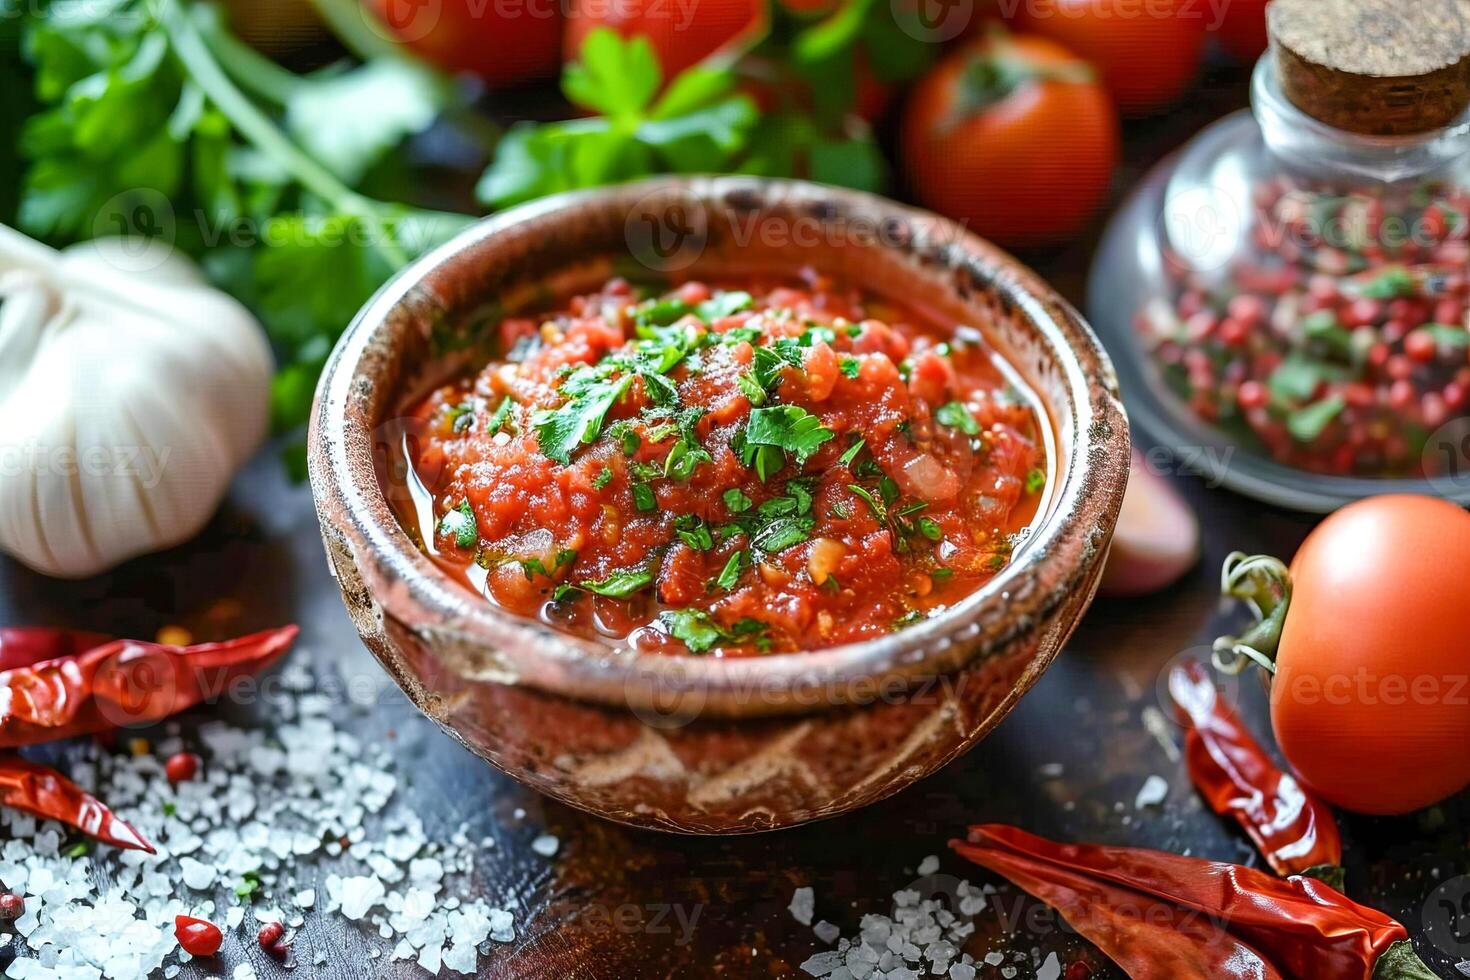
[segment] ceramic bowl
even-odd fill
[[[1112,368],[1088,326],[1036,274],[951,222],[874,196],[800,182],[721,177],[674,178],[558,196],[489,217],[405,270],[362,310],[338,344],[320,381],[309,437],[310,473],[325,546],[349,612],[366,645],[421,710],[478,755],[532,788],[601,816],[637,826],[704,834],[766,831],[843,813],[886,797],[945,765],[992,731],[1054,659],[1094,595],[1124,491],[1130,439]],[[982,589],[935,618],[876,640],[810,652],[731,660],[637,654],[579,639],[498,609],[442,572],[416,548],[388,505],[383,469],[394,452],[393,421],[410,400],[473,360],[488,329],[506,310],[545,304],[552,293],[596,286],[616,271],[662,276],[794,271],[808,266],[935,312],[943,321],[978,326],[1038,392],[1048,414],[1053,473],[1041,512],[1009,566]]]

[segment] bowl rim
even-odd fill
[[[664,716],[670,696],[685,710],[732,717],[824,709],[884,696],[887,683],[951,675],[979,655],[984,628],[994,648],[1038,627],[1073,589],[1096,587],[1095,568],[1106,552],[1126,484],[1130,447],[1129,430],[1112,364],[1097,338],[1078,312],[1027,266],[953,221],[872,194],[783,178],[666,177],[596,189],[562,193],[485,217],[399,272],[359,311],[330,354],[318,384],[308,432],[308,468],[318,514],[330,553],[333,534],[346,541],[359,576],[384,613],[431,639],[437,657],[454,656],[459,673],[471,679],[530,685],[547,692],[619,707],[645,708]],[[1065,477],[1053,491],[1052,504],[1007,568],[975,592],[935,617],[883,637],[812,651],[727,659],[618,651],[500,609],[457,584],[414,545],[387,503],[371,453],[372,426],[349,410],[372,386],[360,375],[378,336],[392,320],[434,300],[421,286],[428,277],[459,264],[496,235],[531,222],[570,219],[591,202],[627,210],[660,194],[716,205],[737,198],[816,206],[824,221],[852,215],[904,223],[918,243],[930,245],[952,271],[965,271],[1036,329],[1062,378],[1070,424],[1055,409],[1061,403],[1039,391],[1059,433],[1057,466]],[[1028,673],[1028,685],[1049,665],[1050,657]]]

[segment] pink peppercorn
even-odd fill
[[[201,760],[197,755],[190,753],[177,753],[169,758],[165,765],[165,775],[171,783],[176,784],[194,779],[198,772]]]
[[[285,932],[284,926],[278,922],[271,922],[262,927],[258,934],[258,943],[268,954],[277,959],[284,959],[287,952],[287,947],[283,939]]]
[[[1435,338],[1430,332],[1420,329],[1409,333],[1404,339],[1404,352],[1410,359],[1422,363],[1434,360],[1437,354],[1437,344]]]
[[[0,893],[0,920],[6,920],[18,918],[24,914],[25,904],[22,896],[13,892]]]

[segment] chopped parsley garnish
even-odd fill
[[[956,428],[968,435],[975,436],[980,434],[981,428],[969,410],[962,402],[953,401],[940,406],[935,412],[935,418],[939,423],[952,428]]]
[[[1046,483],[1046,475],[1045,471],[1039,468],[1034,468],[1027,473],[1025,485],[1025,489],[1028,494],[1033,494],[1038,492],[1043,489]]]
[[[835,433],[821,424],[821,419],[799,406],[782,405],[753,410],[745,430],[745,442],[747,446],[763,446],[774,447],[790,453],[794,456],[798,465],[804,464],[823,444],[835,437]]]
[[[732,345],[742,342],[754,344],[760,340],[763,335],[761,328],[753,326],[743,326],[731,329],[719,335],[720,342],[727,345]]]
[[[952,569],[945,567],[937,567],[930,572],[931,578],[936,581],[946,581],[953,577],[954,573]]]
[[[924,612],[916,609],[908,612],[894,621],[892,627],[895,631],[916,623],[922,621],[927,618]]]
[[[590,581],[581,583],[580,588],[603,596],[615,598],[627,598],[653,583],[655,576],[652,562],[639,567],[614,571],[600,581]]]
[[[697,316],[707,323],[751,308],[754,303],[753,297],[746,291],[728,291],[719,294],[698,304],[695,311]]]
[[[574,549],[567,548],[558,550],[554,560],[554,566],[558,569],[571,564],[577,560],[578,552]]]
[[[592,485],[594,489],[603,489],[610,483],[613,477],[612,469],[604,466],[600,472],[596,475],[592,481]]]
[[[781,370],[788,366],[800,369],[804,367],[804,356],[800,346],[789,340],[775,342],[771,345],[756,348],[753,355],[751,374],[754,380],[764,391],[769,392],[775,388],[781,379]]]
[[[857,379],[861,371],[862,361],[858,358],[851,355],[842,355],[839,360],[839,369],[844,376],[850,379]]]
[[[774,553],[804,542],[810,538],[815,525],[815,519],[809,516],[793,516],[774,519],[767,524],[752,538],[752,546],[764,552]]]
[[[474,406],[472,402],[466,401],[446,409],[446,414],[450,424],[451,431],[455,433],[463,433],[470,429],[474,421]]]
[[[937,522],[930,518],[922,517],[915,524],[916,530],[926,538],[931,541],[937,542],[941,540],[943,536],[943,531],[941,526]]]
[[[748,564],[749,559],[747,553],[743,551],[737,551],[732,555],[715,580],[714,585],[721,590],[728,591],[735,588],[742,572]]]
[[[732,488],[725,491],[722,498],[724,503],[728,510],[735,514],[743,513],[753,507],[753,500],[738,488]]]
[[[710,551],[714,546],[714,538],[708,525],[699,517],[692,515],[681,515],[674,521],[674,527],[679,538],[690,547],[698,551]]]
[[[849,484],[848,489],[867,503],[875,518],[882,524],[888,524],[888,514],[885,502],[866,488],[858,484]]]
[[[534,557],[527,559],[519,559],[518,562],[521,565],[526,578],[529,581],[533,580],[534,576],[539,574],[544,577],[550,577],[550,574],[540,559]]]
[[[839,459],[839,464],[843,466],[850,466],[857,456],[865,446],[865,439],[861,438],[857,438],[855,442],[847,449]]]
[[[473,547],[478,541],[478,525],[469,501],[465,499],[455,508],[446,513],[440,522],[438,530],[440,534],[452,536],[456,545],[461,548]]]
[[[737,384],[752,406],[759,406],[764,404],[767,398],[767,392],[750,372],[743,372],[736,377]]]
[[[665,460],[664,476],[678,480],[688,480],[700,463],[713,462],[711,454],[689,436],[683,436],[673,447]]]
[[[651,512],[657,508],[657,501],[656,496],[651,486],[645,483],[637,483],[632,486],[632,493],[635,506],[640,512]]]
[[[515,403],[508,395],[500,404],[487,422],[485,430],[487,435],[493,435],[505,428],[509,432],[515,427],[511,421],[511,414]],[[456,419],[456,431],[458,431],[458,421]]]
[[[572,453],[582,445],[589,444],[599,436],[607,413],[628,390],[635,375],[626,375],[615,380],[593,381],[576,389],[582,391],[561,407],[553,410],[539,410],[533,415],[532,424],[537,428],[539,445],[543,454],[564,465],[569,464]],[[576,381],[576,373],[563,386],[564,391]]]
[[[798,340],[799,345],[803,347],[810,347],[819,342],[823,342],[829,345],[836,344],[836,334],[833,329],[824,325],[812,325],[802,332]]]
[[[703,611],[692,609],[678,609],[661,612],[659,619],[671,636],[682,641],[692,653],[704,653],[719,645],[753,639],[760,649],[769,648],[769,640],[764,636],[768,628],[764,623],[750,618],[742,619],[728,630]]]

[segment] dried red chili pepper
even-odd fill
[[[1072,928],[1095,945],[1135,980],[1283,980],[1282,974],[1249,945],[1196,912],[1084,874],[998,848],[979,847],[955,841],[950,844],[961,855],[1002,876],[1058,911]]]
[[[208,921],[188,916],[178,915],[175,921],[175,936],[181,947],[192,956],[208,957],[217,954],[222,944],[222,932],[218,927]]]
[[[1301,787],[1293,777],[1279,769],[1249,733],[1232,710],[1221,701],[1208,673],[1197,663],[1176,666],[1170,673],[1169,686],[1180,722],[1185,726],[1185,757],[1192,781],[1216,814],[1232,816],[1243,828],[1278,875],[1308,874],[1342,889],[1342,842],[1331,808]]]
[[[53,769],[27,761],[13,755],[0,756],[0,806],[6,806],[65,823],[100,841],[120,847],[154,853],[154,849],[136,830],[116,816],[104,804]]]
[[[153,723],[221,694],[235,679],[255,673],[270,665],[290,647],[299,630],[291,625],[220,643],[175,646],[131,640],[115,640],[71,654],[0,672],[0,749],[28,745],[125,726]]]
[[[1052,882],[1062,889],[1073,888],[1079,878],[1119,890],[1118,897],[1134,902],[1136,908],[1151,908],[1150,902],[1159,901],[1203,915],[1246,945],[1282,976],[1316,980],[1431,980],[1435,977],[1414,953],[1405,928],[1386,915],[1356,903],[1318,880],[1299,876],[1283,879],[1246,867],[1136,848],[1058,844],[1003,825],[971,826],[968,842],[950,842],[956,852],[987,867],[1018,866],[1043,883]],[[1143,945],[1171,941],[1163,934],[1175,928],[1170,924],[1146,930]],[[1173,976],[1144,968],[1137,976]]]
[[[111,641],[112,637],[98,633],[43,627],[0,627],[0,672],[32,665],[43,661],[74,656]]]

